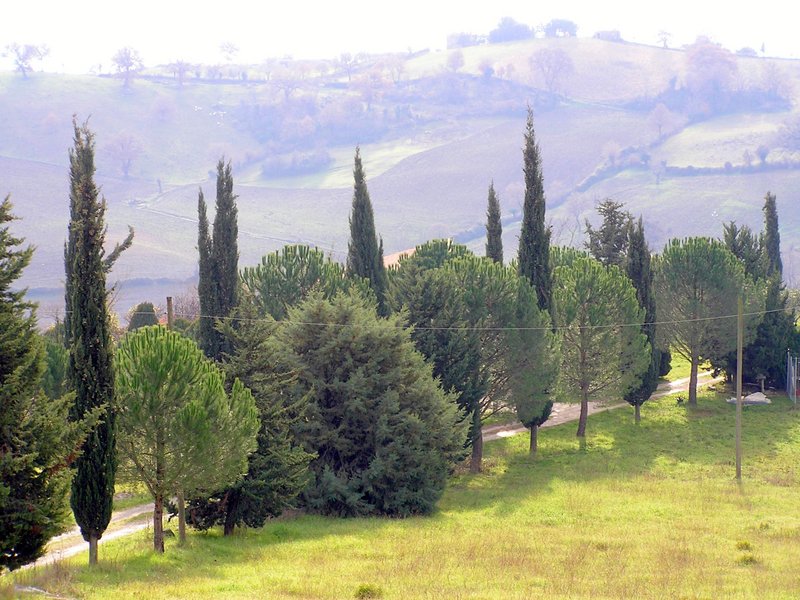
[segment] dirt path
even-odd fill
[[[551,417],[541,428],[551,427],[572,421],[577,421],[580,415],[580,403],[554,403]],[[519,434],[528,431],[520,422],[484,427],[482,432],[484,441],[490,441]],[[656,399],[668,395],[688,392],[689,377],[660,384],[650,399]],[[630,405],[625,402],[619,402],[612,404],[602,401],[589,402],[589,415]],[[698,387],[707,385],[719,381],[721,378],[714,378],[711,372],[706,371],[698,374]]]
[[[148,503],[113,513],[111,521],[99,544],[145,529],[151,525],[152,519],[153,503]],[[46,553],[36,561],[21,568],[34,568],[51,564],[66,558],[88,551],[88,544],[82,538],[79,528],[75,526],[70,530],[54,538],[48,543]]]

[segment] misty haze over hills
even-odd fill
[[[361,147],[378,230],[389,254],[438,237],[453,237],[482,254],[487,187],[494,180],[503,211],[506,260],[514,258],[523,191],[521,150],[526,104],[532,105],[543,158],[548,210],[556,244],[582,245],[585,218],[595,219],[595,204],[608,197],[624,203],[631,213],[643,216],[651,249],[658,252],[669,238],[693,235],[722,236],[722,224],[731,220],[761,230],[763,198],[767,191],[777,194],[786,279],[795,285],[800,275],[800,217],[796,192],[800,178],[800,122],[796,114],[800,61],[760,57],[760,49],[741,49],[735,54],[705,39],[683,49],[628,44],[614,30],[578,39],[566,21],[535,39],[515,39],[509,22],[508,41],[469,35],[451,36],[448,51],[389,55],[343,55],[331,61],[270,60],[256,65],[195,65],[182,62],[142,69],[133,63],[127,77],[1,73],[0,178],[22,220],[14,228],[38,249],[22,281],[45,306],[59,301],[68,208],[66,167],[73,113],[96,132],[98,179],[108,203],[109,244],[122,238],[129,223],[137,230],[133,247],[122,256],[110,279],[120,281],[119,311],[141,300],[163,301],[162,295],[181,293],[197,272],[197,187],[213,198],[212,172],[220,155],[231,159],[240,215],[240,266],[250,265],[285,243],[310,243],[341,258],[346,251],[354,149]]]

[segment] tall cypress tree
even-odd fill
[[[525,194],[518,254],[518,265],[519,273],[530,281],[536,292],[540,310],[551,311],[552,277],[550,266],[550,230],[545,224],[545,199],[540,150],[535,138],[532,109],[528,105],[526,132],[524,137],[525,143],[523,150],[525,187]]]
[[[782,266],[778,217],[775,195],[767,192],[764,205],[764,230],[760,237],[762,275],[766,280],[766,291],[765,313],[762,321],[758,327],[755,340],[744,349],[744,378],[748,381],[753,381],[759,376],[764,376],[768,384],[779,387],[784,385],[786,378],[786,349],[797,351],[800,347],[800,336],[796,331],[794,311],[787,311],[788,299],[782,280]]]
[[[627,249],[626,272],[634,287],[639,305],[645,312],[644,321],[641,330],[645,334],[650,345],[651,355],[649,369],[643,374],[641,385],[625,394],[625,400],[635,408],[635,422],[640,422],[640,407],[651,395],[657,388],[661,359],[661,353],[656,344],[656,310],[655,297],[652,290],[653,278],[651,267],[650,251],[645,238],[642,217],[635,226],[631,221],[627,228]]]
[[[366,182],[359,149],[357,146],[354,161],[354,191],[350,221],[350,240],[348,244],[348,253],[346,271],[349,276],[363,277],[369,281],[370,285],[376,296],[379,314],[385,316],[389,313],[386,304],[387,277],[383,261],[383,248],[382,239],[379,241],[376,235],[373,210]]]
[[[486,232],[487,236],[486,249],[486,256],[495,262],[502,264],[503,260],[502,229],[500,204],[492,182],[489,188],[487,206],[487,217]]]
[[[238,212],[233,191],[233,182],[230,163],[220,159],[217,166],[216,197],[216,211],[213,226],[213,234],[209,232],[209,226],[203,194],[201,189],[198,200],[198,232],[199,274],[198,291],[201,307],[201,316],[199,328],[200,345],[206,355],[215,360],[220,360],[224,354],[231,354],[233,350],[229,339],[215,328],[215,319],[228,317],[238,303]]]
[[[69,352],[69,378],[75,393],[75,400],[69,411],[72,421],[81,421],[101,407],[104,411],[102,420],[88,435],[77,461],[70,502],[76,520],[83,536],[90,546],[89,560],[92,565],[97,563],[97,545],[110,520],[117,463],[115,449],[114,373],[112,367],[112,351],[108,310],[103,245],[106,233],[104,219],[106,204],[94,182],[94,136],[85,123],[80,128],[73,119],[74,146],[70,151],[70,219],[65,256],[65,269],[67,318],[66,341]]]
[[[769,277],[776,274],[780,280],[782,277],[782,264],[780,248],[780,236],[778,222],[778,217],[776,203],[776,196],[768,191],[765,198],[765,203],[763,209],[765,221],[765,229],[762,240],[766,275]]]

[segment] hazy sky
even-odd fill
[[[297,58],[334,58],[342,52],[378,52],[444,48],[446,34],[461,31],[488,33],[504,15],[530,25],[542,24],[553,18],[566,18],[578,24],[578,36],[591,36],[596,30],[619,29],[626,40],[655,44],[659,30],[671,32],[673,46],[691,42],[701,33],[733,50],[746,46],[759,49],[764,42],[767,55],[800,58],[800,38],[797,34],[794,15],[787,15],[787,2],[778,0],[742,3],[696,0],[649,2],[645,0],[607,0],[603,2],[581,0],[507,0],[473,1],[399,0],[258,1],[234,0],[213,3],[179,0],[143,0],[123,3],[116,0],[45,0],[6,3],[0,21],[0,49],[10,42],[48,44],[52,52],[44,67],[52,71],[86,72],[98,63],[108,70],[113,53],[125,44],[137,49],[147,66],[181,59],[192,62],[221,62],[220,43],[230,41],[240,47],[239,61],[258,62],[267,57],[291,55]],[[3,58],[2,68],[10,68],[10,63]]]

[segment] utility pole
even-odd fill
[[[741,482],[741,465],[742,461],[741,440],[742,398],[743,346],[743,300],[741,292],[738,297],[737,308],[737,361],[736,384],[737,401],[736,402],[736,479]]]
[[[183,490],[179,489],[176,494],[177,496],[177,504],[179,521],[178,522],[179,535],[178,537],[180,545],[184,545],[186,541],[185,499]],[[174,315],[173,310],[173,298],[169,296],[166,298],[167,304],[167,327],[169,331],[173,330]]]

